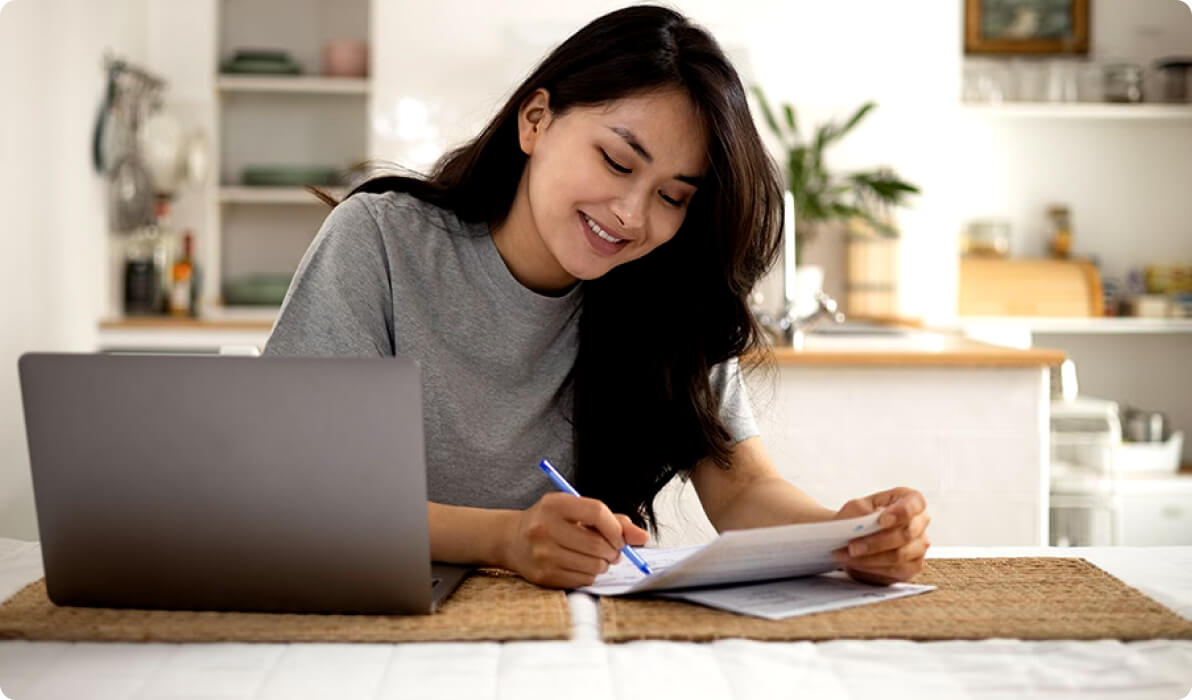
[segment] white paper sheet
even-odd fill
[[[692,547],[637,549],[654,573],[649,576],[642,574],[625,558],[598,577],[592,585],[578,590],[599,595],[619,595],[684,588],[701,587],[799,577],[823,573],[840,568],[832,557],[832,551],[845,545],[852,539],[879,531],[879,511],[859,518],[725,532],[709,544]]]
[[[685,600],[732,612],[775,620],[895,599],[935,590],[935,586],[901,583],[884,586],[876,586],[855,581],[839,571],[820,575],[726,587],[658,592],[659,596]]]

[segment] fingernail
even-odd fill
[[[880,526],[887,527],[894,523],[895,519],[894,515],[888,513],[884,513],[878,520]]]
[[[859,556],[865,554],[868,550],[867,545],[862,543],[855,543],[849,546],[849,554],[854,557]]]

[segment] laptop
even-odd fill
[[[430,562],[420,376],[416,362],[405,358],[279,358],[29,353],[18,362],[47,592],[57,605],[200,610],[391,614],[433,612],[466,576],[469,568]]]

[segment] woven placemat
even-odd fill
[[[939,590],[874,604],[774,621],[729,613],[681,601],[641,598],[602,598],[600,602],[602,636],[605,641],[656,639],[704,641],[725,638],[768,640],[898,639],[917,640],[943,640],[1011,638],[1035,640],[1058,639],[1102,639],[1135,640],[1161,638],[1192,639],[1192,623],[1085,560],[1076,558],[1025,558],[927,559],[922,573],[912,582],[937,586]]]
[[[399,642],[566,639],[571,635],[570,615],[564,591],[542,588],[515,576],[492,570],[481,570],[468,577],[433,615],[347,615],[144,610],[56,606],[47,596],[44,578],[30,584],[0,607],[0,639],[159,642]]]

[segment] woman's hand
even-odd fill
[[[909,580],[922,571],[925,554],[930,544],[925,532],[930,520],[923,495],[914,489],[899,487],[847,502],[836,515],[834,519],[844,519],[862,516],[885,507],[878,524],[883,528],[879,532],[851,540],[848,547],[835,550],[833,556],[853,579],[882,585]]]
[[[637,546],[644,545],[648,539],[648,533],[632,523],[626,515],[612,513],[601,501],[589,498],[580,498],[564,493],[550,493],[526,510],[518,512],[506,535],[503,560],[505,567],[516,571],[529,581],[546,586],[562,588],[575,588],[589,585],[612,564],[619,560],[623,546],[627,543]]]

